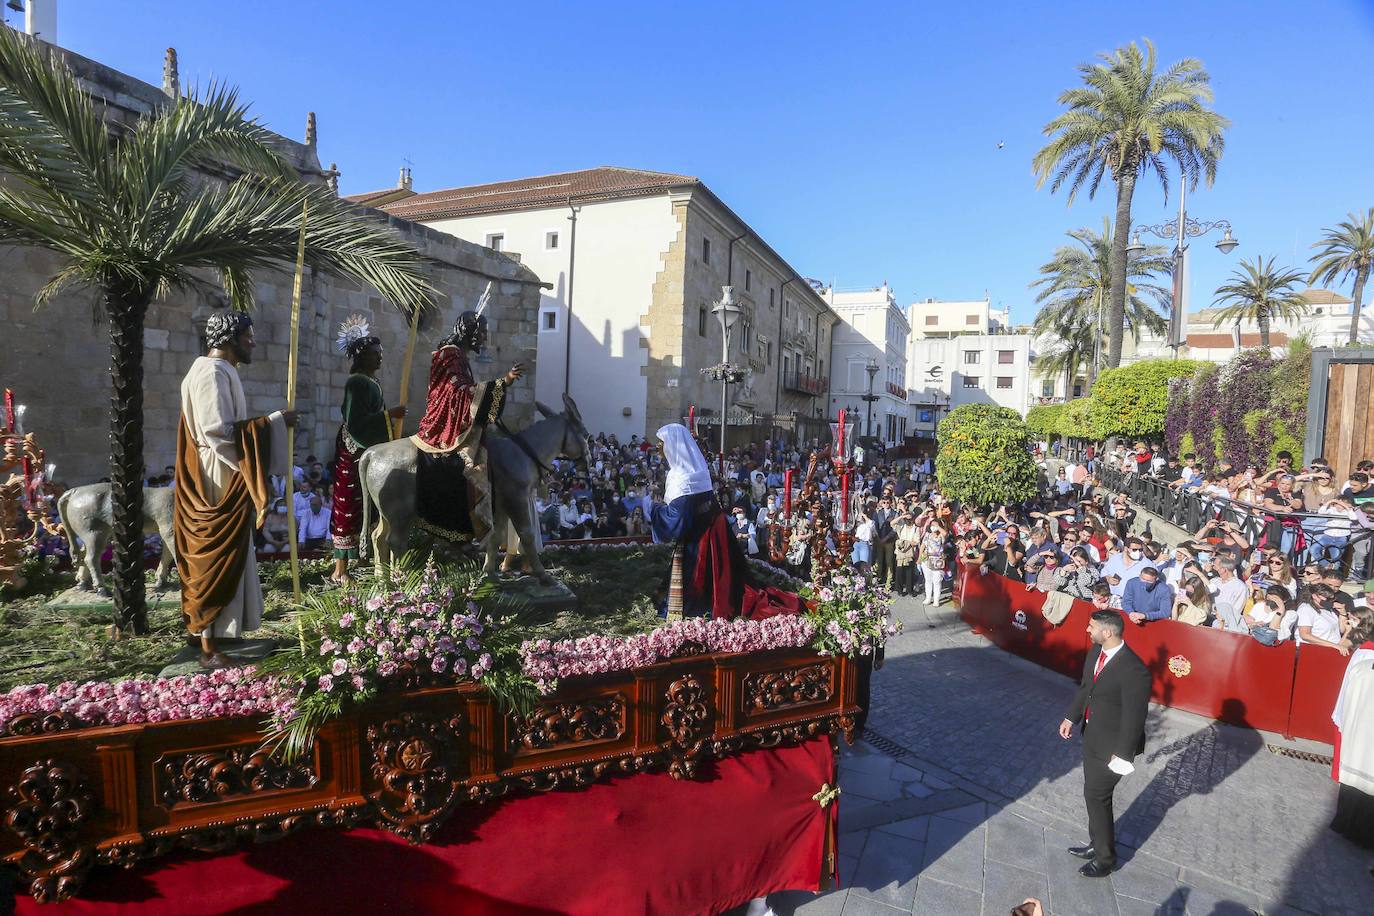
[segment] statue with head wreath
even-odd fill
[[[474,309],[461,312],[432,355],[425,414],[412,440],[419,451],[417,474],[417,524],[432,533],[453,540],[484,541],[492,527],[490,483],[486,465],[485,429],[500,418],[508,388],[524,374],[525,368],[517,362],[503,377],[483,383],[474,379],[468,352],[481,353],[488,340],[488,307],[492,288],[490,283]]]
[[[387,410],[381,387],[376,377],[382,363],[383,351],[380,339],[372,335],[365,316],[353,314],[340,325],[336,346],[337,351],[350,361],[350,375],[345,385],[340,425],[336,438],[333,474],[334,492],[330,518],[330,531],[334,550],[335,568],[332,578],[341,584],[348,582],[348,561],[358,558],[362,524],[362,497],[358,477],[358,461],[365,449],[390,440],[390,420],[405,416],[404,406]]]

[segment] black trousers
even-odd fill
[[[879,583],[889,582],[894,576],[896,571],[895,556],[895,539],[886,543],[879,542],[874,544],[873,548],[874,568],[874,575]]]
[[[905,565],[895,565],[894,590],[902,594],[914,594],[916,587],[916,564],[912,562]]]
[[[1087,810],[1090,842],[1096,852],[1095,861],[1109,865],[1115,865],[1113,792],[1121,777],[1108,768],[1108,757],[1098,757],[1085,748],[1084,757],[1084,796]]]

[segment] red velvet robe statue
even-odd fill
[[[433,353],[428,386],[427,406],[417,434],[410,438],[421,452],[420,489],[417,498],[421,526],[448,538],[470,537],[481,542],[492,527],[490,488],[483,434],[487,423],[497,420],[504,404],[505,378],[479,383],[473,378],[467,353],[457,345],[445,345]],[[453,478],[456,473],[456,459],[461,459],[466,493],[439,486],[444,477]]]

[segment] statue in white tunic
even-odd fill
[[[210,669],[231,664],[216,647],[217,638],[237,638],[260,625],[263,604],[253,544],[253,531],[263,523],[271,503],[270,474],[290,475],[290,462],[286,447],[286,427],[295,423],[295,411],[277,411],[267,417],[249,417],[237,365],[250,363],[254,345],[252,319],[244,313],[232,312],[212,317],[207,325],[209,355],[196,359],[181,385],[182,422],[178,434],[174,526],[178,568],[182,582],[182,612],[189,631],[202,639],[201,665]]]

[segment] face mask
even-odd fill
[[[1142,583],[1148,593],[1154,590],[1158,583],[1157,581],[1153,582],[1145,582],[1142,579]]]
[[[1200,552],[1198,555],[1198,562],[1205,565],[1206,563],[1210,562],[1212,555],[1206,552]]]
[[[1142,551],[1137,549],[1129,550],[1129,554],[1132,559],[1139,559],[1142,555]]]

